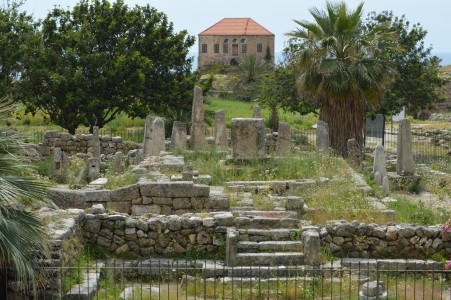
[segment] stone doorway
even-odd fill
[[[232,66],[238,66],[239,64],[236,58],[232,58],[234,59],[231,59],[230,64]]]

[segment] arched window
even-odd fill
[[[227,44],[229,43],[229,39],[225,38],[227,39],[224,39],[224,42],[222,43]]]
[[[247,42],[248,41],[244,38],[242,38],[241,41],[242,44],[246,44]]]
[[[237,37],[236,39],[235,37],[232,41],[233,43],[237,43],[238,41]]]

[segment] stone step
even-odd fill
[[[300,233],[299,229],[289,229],[285,228],[281,229],[255,229],[251,228],[249,229],[238,229],[241,242],[242,241],[252,241],[256,242],[267,241],[274,241],[295,240],[300,240]]]
[[[304,256],[302,252],[270,252],[272,253],[265,252],[260,253],[238,253],[236,259],[238,265],[258,265],[265,266],[284,265],[288,266],[293,265],[299,265],[303,264]]]
[[[257,217],[239,217],[235,218],[236,228],[254,228],[259,229],[280,228],[291,228],[298,229],[301,221],[297,218],[281,218],[261,217],[255,216]]]
[[[285,218],[290,218],[297,219],[298,215],[297,212],[293,211],[281,211],[277,210],[267,211],[261,211],[253,210],[251,211],[241,211],[237,213],[238,218],[239,217],[246,217],[250,218],[254,217],[269,218],[280,218],[278,219]]]
[[[238,252],[280,252],[297,251],[301,251],[303,247],[302,241],[264,241],[260,242],[246,241],[240,241],[237,246]]]
[[[100,273],[95,270],[89,270],[89,272],[83,274],[83,279],[81,283],[74,285],[64,297],[64,299],[93,299],[94,295],[97,291],[100,277]]]

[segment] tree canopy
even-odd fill
[[[79,125],[103,127],[107,123],[115,118],[119,112],[125,112],[134,117],[143,117],[151,111],[157,113],[166,113],[173,107],[181,108],[190,107],[192,91],[197,75],[191,73],[192,58],[187,57],[189,48],[194,44],[194,37],[188,35],[186,31],[174,32],[173,24],[169,22],[166,15],[149,6],[137,6],[130,8],[120,0],[112,3],[106,0],[82,0],[70,10],[65,10],[59,7],[52,10],[43,21],[42,26],[40,47],[26,57],[22,80],[23,90],[28,91],[25,103],[28,109],[33,112],[40,109],[49,115],[52,121],[73,133]]]
[[[0,99],[6,96],[12,96],[15,100],[20,99],[21,92],[16,83],[20,78],[21,73],[23,70],[23,59],[37,41],[36,33],[38,27],[34,23],[32,17],[20,11],[20,2],[7,2],[5,6],[0,6]]]
[[[393,71],[389,62],[384,54],[386,49],[394,46],[396,36],[387,31],[385,23],[365,30],[362,20],[363,2],[354,10],[349,10],[344,2],[335,3],[327,2],[325,11],[314,8],[309,10],[315,22],[301,21],[294,21],[300,27],[289,34],[301,43],[295,57],[297,77],[296,81],[299,94],[303,97],[316,101],[320,107],[320,119],[329,124],[331,147],[343,155],[347,155],[347,139],[355,138],[361,145],[363,142],[363,119],[366,107],[379,103],[390,82]]]
[[[422,109],[430,109],[434,104],[443,100],[443,96],[441,92],[441,87],[445,84],[445,80],[440,76],[440,58],[431,55],[432,47],[425,46],[424,42],[427,32],[419,23],[411,25],[409,21],[404,16],[398,17],[394,16],[392,12],[385,11],[378,14],[374,12],[369,15],[366,26],[370,29],[381,24],[388,23],[387,31],[392,32],[398,36],[398,43],[402,49],[390,49],[387,53],[388,59],[394,63],[397,73],[392,84],[385,94],[384,99],[377,112],[383,114],[389,115],[397,113],[401,111],[404,105],[409,112],[415,115]]]

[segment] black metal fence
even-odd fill
[[[451,132],[444,130],[422,130],[421,129],[412,131],[412,144],[415,162],[430,165],[437,169],[447,172],[451,172]],[[316,136],[316,129],[292,129],[292,135],[294,142],[303,143],[315,144]],[[397,131],[389,128],[385,129],[384,142],[384,147],[388,153],[395,153],[397,148],[397,139],[398,135]],[[378,143],[382,143],[382,139],[367,137],[365,146],[367,147],[374,148]]]
[[[41,288],[38,299],[211,299],[451,299],[451,272],[443,269],[440,263],[409,261],[398,263],[389,260],[381,263],[347,262],[330,263],[321,267],[289,266],[272,267],[268,266],[248,266],[228,267],[223,265],[221,261],[196,261],[156,259],[141,261],[95,261],[77,266],[42,269],[48,274],[65,274],[51,284],[47,284],[45,293]],[[54,289],[60,285],[60,290]]]
[[[416,163],[422,163],[432,165],[437,169],[447,172],[451,172],[451,139],[450,134],[445,131],[435,130],[415,130],[412,132],[413,138],[413,150]],[[112,131],[105,129],[100,129],[100,135],[108,134],[112,136],[121,136],[124,141],[131,141],[139,143],[143,142],[144,128],[136,128],[134,129],[128,129]],[[311,146],[315,144],[316,136],[316,129],[292,129],[292,138],[295,144],[300,145]],[[389,128],[385,129],[384,146],[389,153],[395,151],[397,146],[397,131]],[[36,132],[24,133],[22,135],[25,140],[32,143],[38,143],[42,142],[44,135],[44,131],[34,131]],[[375,147],[377,143],[381,143],[383,139],[373,138],[366,138],[366,147]],[[76,131],[80,134],[85,134],[89,132],[88,131]]]

